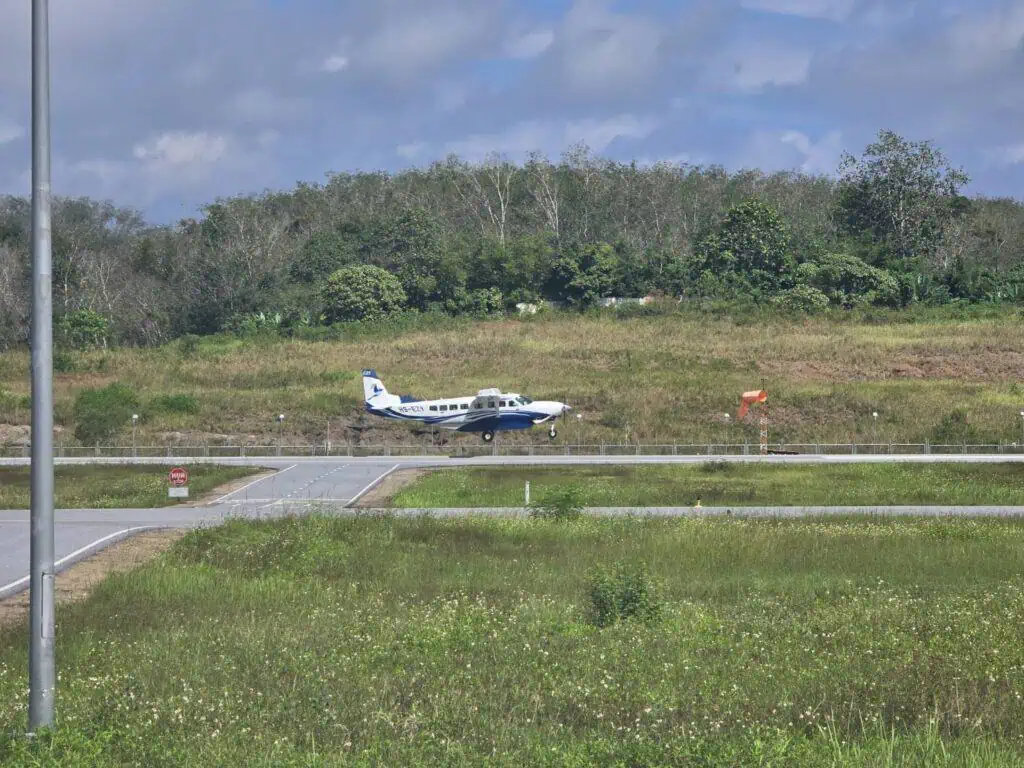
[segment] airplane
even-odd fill
[[[388,392],[375,370],[367,369],[362,372],[365,404],[367,411],[375,415],[398,420],[419,422],[454,431],[480,433],[484,442],[491,443],[497,431],[528,429],[538,424],[549,423],[549,438],[554,439],[557,435],[555,419],[571,410],[569,405],[555,401],[535,401],[516,393],[503,393],[497,388],[480,389],[475,396],[423,400],[407,395],[395,395]]]

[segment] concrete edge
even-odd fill
[[[147,525],[128,528],[114,533],[97,540],[55,562],[54,567],[55,575],[62,573],[77,564],[97,554],[107,548],[130,538],[140,533],[156,530],[174,529],[174,525]],[[30,584],[30,577],[26,576],[7,585],[0,587],[0,600],[4,600],[17,595],[29,588]]]

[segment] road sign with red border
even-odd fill
[[[175,467],[170,470],[168,478],[171,486],[179,487],[186,486],[189,478],[188,471],[182,467]]]

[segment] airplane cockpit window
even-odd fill
[[[494,400],[488,400],[488,404],[487,407],[490,408],[495,408],[496,406],[496,401]]]
[[[528,405],[532,403],[532,401],[530,398],[523,396],[519,396],[518,400],[519,404],[524,405]]]

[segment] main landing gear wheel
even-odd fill
[[[485,431],[482,433],[482,437],[485,443],[489,443],[493,441],[494,437],[494,432],[490,431]]]
[[[553,440],[557,437],[557,431],[553,426],[549,431],[549,438]]]

